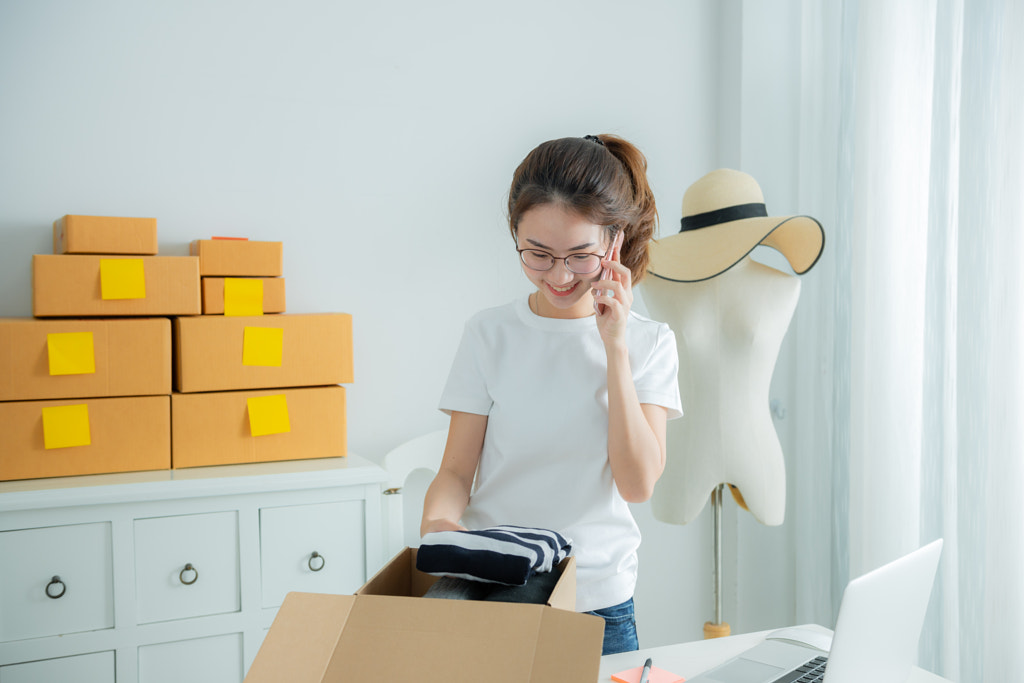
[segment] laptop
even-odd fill
[[[791,628],[773,632],[761,643],[701,675],[690,679],[688,683],[809,683],[814,680],[829,683],[905,683],[916,660],[919,640],[937,568],[943,541],[939,539],[909,554],[851,581],[845,589],[836,626],[830,642],[827,634],[811,629]]]

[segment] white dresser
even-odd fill
[[[0,483],[0,683],[208,683],[236,683],[243,679],[287,591],[352,593],[385,562],[380,485],[387,479],[382,468],[357,456],[340,458]]]

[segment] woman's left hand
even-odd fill
[[[626,346],[626,326],[633,299],[630,270],[616,260],[608,259],[601,262],[602,266],[611,269],[611,279],[595,280],[592,284],[592,292],[598,306],[597,323],[600,334],[606,348],[615,345]]]

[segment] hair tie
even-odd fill
[[[582,138],[589,141],[594,142],[603,147],[604,147],[603,141],[598,137],[594,135],[587,135]]]

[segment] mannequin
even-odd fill
[[[751,259],[750,253],[760,244],[781,251],[798,276],[815,265],[824,247],[824,233],[819,221],[808,216],[769,217],[758,181],[748,174],[732,169],[717,169],[694,182],[684,193],[680,233],[652,243],[649,273],[642,286],[644,299],[653,318],[669,323],[676,335],[680,361],[679,380],[685,416],[669,427],[667,467],[654,490],[652,508],[656,519],[683,525],[695,519],[712,493],[722,484],[731,484],[736,500],[764,525],[776,526],[784,522],[786,493],[785,462],[769,410],[769,388],[777,355],[799,298],[800,279]]]
[[[745,257],[739,263],[714,278],[696,282],[675,282],[657,277],[647,278],[642,286],[644,299],[652,318],[668,323],[676,333],[680,362],[679,381],[686,418],[669,423],[668,441],[673,452],[651,498],[655,518],[673,524],[687,524],[698,516],[714,489],[722,482],[736,486],[746,507],[760,523],[771,526],[783,524],[785,514],[786,482],[784,458],[769,410],[768,392],[776,358],[799,297],[800,279]]]
[[[749,174],[730,169],[720,169],[705,175],[688,188],[683,199],[680,233],[652,243],[649,273],[641,288],[651,317],[669,324],[675,333],[680,362],[679,382],[685,415],[668,426],[668,455],[665,469],[654,490],[651,507],[657,520],[684,525],[697,518],[710,496],[714,509],[716,620],[703,625],[706,639],[730,634],[730,626],[721,620],[721,497],[727,483],[738,503],[763,524],[773,526],[784,523],[786,496],[785,462],[769,409],[769,388],[778,352],[796,307],[801,287],[799,278],[753,260],[749,255],[760,244],[781,251],[797,275],[807,272],[817,261],[824,247],[824,233],[819,221],[808,216],[769,217],[759,185]]]

